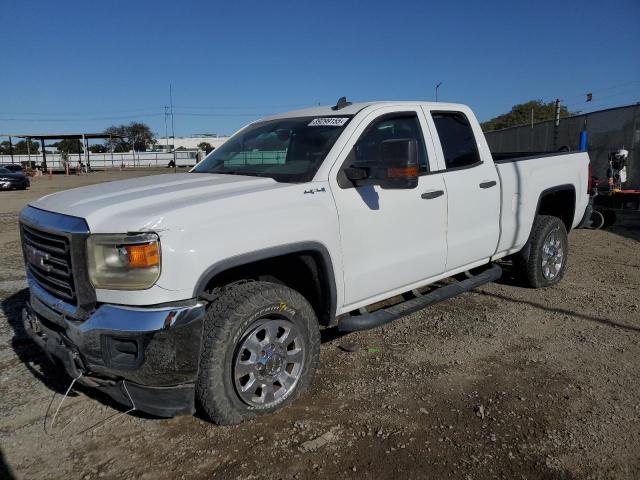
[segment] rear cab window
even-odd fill
[[[456,111],[433,111],[431,113],[438,135],[443,153],[446,166],[446,170],[451,170],[474,167],[482,163],[477,144],[470,122],[464,113]]]

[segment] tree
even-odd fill
[[[29,139],[30,140],[22,140],[16,143],[11,146],[9,141],[4,141],[0,143],[0,154],[5,155],[9,155],[13,152],[14,155],[25,155],[29,153],[34,154],[38,154],[39,152],[40,144]]]
[[[18,142],[14,145],[14,154],[26,155],[27,154],[38,154],[40,146],[39,142],[36,142],[30,139],[26,140],[22,140]]]
[[[214,150],[214,148],[210,143],[206,142],[202,142],[198,144],[198,148],[202,150],[207,154]]]
[[[94,144],[89,147],[89,151],[92,153],[105,153],[106,151],[106,149],[104,145],[98,144]]]
[[[105,134],[114,136],[110,139],[106,139],[105,144],[110,152],[112,147],[116,152],[125,152],[131,150],[133,145],[136,151],[143,151],[156,143],[154,136],[148,125],[140,122],[131,122],[129,125],[123,125],[111,126],[105,130]]]
[[[74,154],[83,153],[84,149],[82,147],[80,139],[63,139],[52,146],[57,147],[59,153]]]
[[[533,112],[533,122],[539,122],[547,120],[553,120],[555,117],[555,102],[546,103],[541,100],[532,100],[525,103],[514,105],[509,112],[493,118],[481,124],[482,128],[485,132],[531,123],[532,113]],[[560,105],[560,116],[561,118],[577,114],[578,112],[570,112],[566,106]]]

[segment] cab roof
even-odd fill
[[[369,102],[353,103],[338,109],[334,109],[334,106],[327,105],[289,111],[262,118],[261,121],[271,120],[283,118],[300,117],[342,116],[351,116],[356,114],[367,107],[382,106],[396,106],[409,105],[413,106],[418,105],[425,106],[430,108],[457,109],[467,106],[460,104],[437,102],[413,101],[373,101]]]

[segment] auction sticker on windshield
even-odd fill
[[[311,121],[307,126],[342,126],[350,119],[347,117],[319,117],[321,118],[316,118]]]

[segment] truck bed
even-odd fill
[[[555,189],[575,189],[575,212],[567,225],[567,230],[576,227],[581,220],[588,203],[588,170],[589,158],[587,152],[570,152],[531,154],[531,152],[493,153],[496,167],[501,182],[500,219],[500,236],[494,259],[519,251],[527,241],[534,219],[540,207],[539,200],[543,193],[551,192]],[[564,198],[557,201],[568,201]]]

